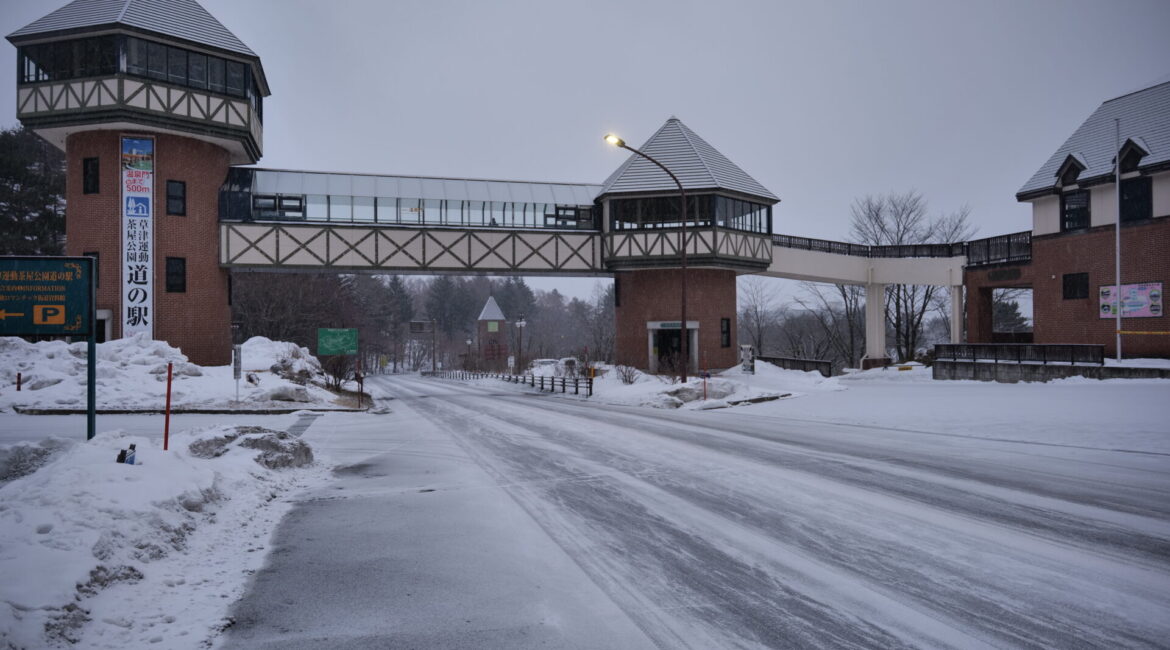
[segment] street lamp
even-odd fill
[[[516,355],[517,359],[517,372],[521,374],[523,370],[522,357],[522,336],[523,328],[527,325],[522,314],[520,319],[515,322],[515,326],[518,331],[518,347]]]
[[[466,339],[467,351],[465,359],[465,369],[470,371],[471,367],[471,352],[472,338]]]
[[[681,278],[681,320],[680,324],[682,365],[681,372],[681,383],[686,383],[689,364],[689,338],[687,328],[687,242],[686,228],[688,215],[685,189],[677,177],[664,165],[656,159],[637,149],[627,145],[624,140],[613,134],[608,134],[603,138],[611,145],[628,150],[635,154],[644,158],[661,168],[677,185],[680,197],[680,214],[681,224],[679,249],[681,254],[680,274]]]

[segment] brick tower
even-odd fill
[[[254,163],[262,156],[262,98],[270,94],[259,57],[194,0],[168,0],[167,4],[142,0],[77,0],[7,36],[18,49],[17,114],[22,123],[65,152],[67,164],[66,254],[97,257],[99,337],[118,338],[141,333],[179,347],[195,363],[214,365],[230,363],[230,275],[218,263],[218,196],[230,165]]]
[[[672,171],[686,191],[687,324],[680,323],[682,295],[680,195],[676,183],[656,165],[637,155],[632,156],[607,179],[598,196],[603,212],[604,262],[615,278],[616,362],[656,372],[679,370],[682,336],[688,336],[689,370],[732,367],[737,361],[736,276],[766,270],[771,262],[771,208],[779,199],[677,119],[672,117],[639,149]]]
[[[507,359],[511,352],[508,343],[508,321],[493,296],[489,296],[477,320],[477,369],[487,370],[496,372],[508,370]]]

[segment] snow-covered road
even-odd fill
[[[306,497],[278,529],[269,564],[236,609],[238,622],[225,645],[308,645],[328,639],[338,647],[396,642],[414,647],[638,647],[651,641],[661,647],[1163,647],[1170,635],[1170,455],[764,417],[588,405],[546,396],[520,395],[487,382],[472,385],[402,377],[373,377],[369,382],[395,410],[380,441],[386,451],[340,473],[338,483]]]

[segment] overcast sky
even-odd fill
[[[933,213],[969,206],[980,237],[1031,229],[1030,209],[1014,200],[1015,192],[1101,102],[1170,74],[1170,4],[1167,0],[1061,1],[780,2],[686,1],[529,2],[201,0],[208,10],[260,55],[273,92],[266,102],[263,166],[291,169],[600,183],[625,157],[602,141],[605,132],[615,132],[637,146],[673,114],[783,200],[774,210],[775,232],[828,239],[847,238],[852,200],[860,196],[915,189],[926,197]],[[61,1],[5,0],[0,25],[6,35],[65,3]],[[5,44],[0,62],[0,123],[15,125],[15,49]]]

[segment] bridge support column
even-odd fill
[[[865,321],[866,353],[862,361],[862,368],[866,369],[888,365],[891,361],[886,352],[885,304],[885,284],[866,284]]]
[[[964,303],[964,289],[963,285],[952,285],[950,288],[950,342],[954,344],[963,343]]]

